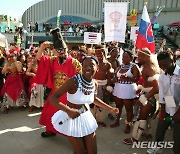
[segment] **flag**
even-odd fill
[[[150,53],[155,53],[155,44],[152,28],[152,24],[151,24],[149,16],[147,10],[146,5],[144,5],[144,6],[141,19],[140,24],[140,26],[138,34],[136,43],[136,47],[137,49],[141,49],[146,47],[152,52]]]
[[[89,32],[84,32],[84,43],[87,44],[100,44],[101,42],[101,33]]]
[[[57,16],[57,27],[59,27],[60,23],[61,10],[59,10]]]
[[[91,39],[97,39],[97,33],[89,33],[88,38]]]

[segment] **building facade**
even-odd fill
[[[137,22],[138,24],[140,19],[144,3],[144,2],[148,2],[147,6],[150,17],[154,17],[153,16],[157,8],[157,6],[161,6],[165,5],[165,7],[158,18],[154,21],[160,23],[160,25],[166,25],[171,23],[180,21],[180,0],[43,0],[33,5],[27,9],[24,13],[22,17],[22,21],[25,28],[30,21],[33,24],[37,23],[35,22],[42,23],[56,23],[57,14],[59,10],[63,10],[60,18],[60,22],[71,22],[76,23],[89,22],[93,22],[98,21],[103,22],[103,15],[104,2],[129,2],[128,10],[128,14],[132,9],[137,9],[138,11]]]

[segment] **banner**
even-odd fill
[[[105,42],[115,41],[124,43],[125,41],[126,26],[127,18],[127,9],[128,3],[126,2],[105,2],[105,6],[104,10],[105,10],[104,22],[105,34]]]
[[[59,27],[60,23],[61,10],[59,10],[57,16],[57,27]]]
[[[136,44],[136,48],[139,49],[145,48],[147,47],[153,54],[155,51],[155,43],[153,34],[152,27],[149,16],[148,14],[146,5],[144,5],[144,6],[141,19],[140,24],[140,26],[137,38]]]
[[[84,43],[87,44],[100,44],[101,42],[101,33],[88,32],[84,32]]]
[[[136,41],[138,33],[139,27],[135,26],[136,27],[131,27],[130,40],[135,40]]]

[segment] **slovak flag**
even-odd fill
[[[150,21],[149,15],[148,14],[146,5],[144,5],[144,6],[141,19],[140,24],[140,25],[139,29],[136,43],[136,47],[137,49],[141,49],[146,47],[152,52],[150,53],[155,53],[155,43],[152,29],[152,25]]]

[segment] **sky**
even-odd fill
[[[43,1],[41,0],[0,0],[0,15],[5,14],[3,15],[9,14],[11,17],[16,18],[17,18],[17,19],[21,17],[25,11],[27,9],[34,4],[40,1]]]

